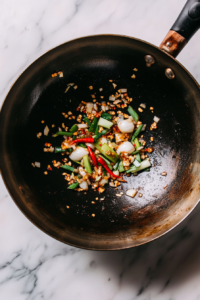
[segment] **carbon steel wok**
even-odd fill
[[[56,47],[39,58],[25,70],[13,85],[6,98],[2,108],[0,120],[0,136],[1,172],[6,185],[14,201],[27,218],[43,231],[62,242],[86,249],[103,250],[123,249],[146,243],[164,234],[183,220],[198,203],[200,196],[200,98],[199,85],[181,64],[174,58],[200,26],[200,1],[191,0],[187,2],[179,17],[159,48],[140,40],[124,36],[110,35],[89,36],[71,41]],[[51,161],[58,158],[57,153],[43,153],[44,142],[49,142],[55,146],[60,144],[62,137],[53,140],[51,124],[55,124],[57,129],[64,121],[67,126],[73,125],[74,121],[66,121],[61,112],[74,111],[81,100],[90,101],[91,93],[87,86],[93,85],[98,99],[100,94],[99,90],[101,86],[106,100],[111,93],[113,88],[108,79],[112,79],[120,87],[127,88],[130,96],[133,97],[133,107],[137,108],[141,102],[154,107],[154,114],[160,118],[158,129],[153,132],[149,130],[153,115],[148,108],[141,116],[141,120],[148,124],[145,136],[147,142],[153,134],[155,142],[146,145],[153,145],[155,150],[151,157],[153,166],[150,172],[143,172],[136,176],[127,177],[128,182],[123,184],[123,191],[133,187],[143,194],[142,199],[137,196],[133,199],[126,196],[116,197],[116,190],[107,186],[105,193],[100,195],[91,190],[86,194],[67,190],[67,183],[63,178],[61,170],[55,169],[45,177],[44,172]],[[36,133],[43,130],[46,124],[51,130],[48,137],[36,139]],[[79,89],[64,93],[68,82],[75,82]],[[63,70],[64,78],[52,78],[51,74]],[[130,77],[135,66],[138,70],[135,81]],[[41,162],[41,169],[31,167],[33,161]],[[106,196],[104,201],[97,200],[95,205],[91,203],[97,197]],[[166,177],[159,176],[162,171],[168,172]],[[40,123],[45,119],[45,124]]]

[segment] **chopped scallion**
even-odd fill
[[[77,131],[78,130],[78,126],[75,124],[70,128],[70,132],[73,133]]]
[[[106,128],[109,129],[112,127],[113,123],[105,119],[100,117],[99,121],[98,122],[98,126],[101,126]]]
[[[136,122],[139,120],[139,117],[135,110],[130,106],[128,108],[128,112],[133,118]]]
[[[74,170],[74,168],[70,166],[66,165],[62,165],[61,168],[62,168],[69,171],[73,172]]]
[[[74,189],[78,187],[80,185],[78,184],[80,183],[76,182],[72,184],[67,188],[70,189]]]
[[[55,137],[62,135],[70,136],[71,138],[72,134],[73,133],[69,132],[59,131],[57,132],[52,136]]]

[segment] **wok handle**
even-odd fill
[[[160,49],[175,57],[178,55],[190,39],[196,32],[200,27],[200,0],[188,0],[182,10],[180,14],[168,33],[160,45]]]

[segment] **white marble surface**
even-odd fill
[[[149,244],[133,249],[115,252],[98,252],[82,250],[65,245],[51,238],[32,225],[16,207],[1,180],[0,187],[0,300],[31,300],[48,299],[57,300],[94,300],[151,300],[195,300],[200,299],[200,204],[194,211],[181,225],[163,237]],[[81,36],[104,33],[113,33],[134,36],[158,45],[169,29],[186,0],[122,0],[25,0],[0,0],[0,67],[1,71],[0,102],[2,103],[12,83],[29,64],[52,47],[69,40]],[[200,83],[200,32],[198,32],[178,58],[189,70]]]

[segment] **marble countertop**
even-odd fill
[[[100,252],[81,250],[61,243],[48,236],[37,228],[21,213],[12,200],[1,179],[0,186],[0,299],[31,300],[48,299],[57,300],[85,300],[136,300],[195,300],[200,299],[200,205],[193,211],[188,218],[172,231],[154,242],[128,250],[112,252]],[[177,16],[186,0],[145,0],[141,1],[131,0],[33,0],[26,1],[2,0],[0,12],[0,64],[1,70],[0,103],[2,103],[11,85],[24,69],[38,57],[50,49],[69,40],[82,36],[104,33],[112,33],[133,36],[155,44],[159,45]],[[198,82],[200,82],[200,33],[199,31],[178,57],[179,61],[188,69]]]

